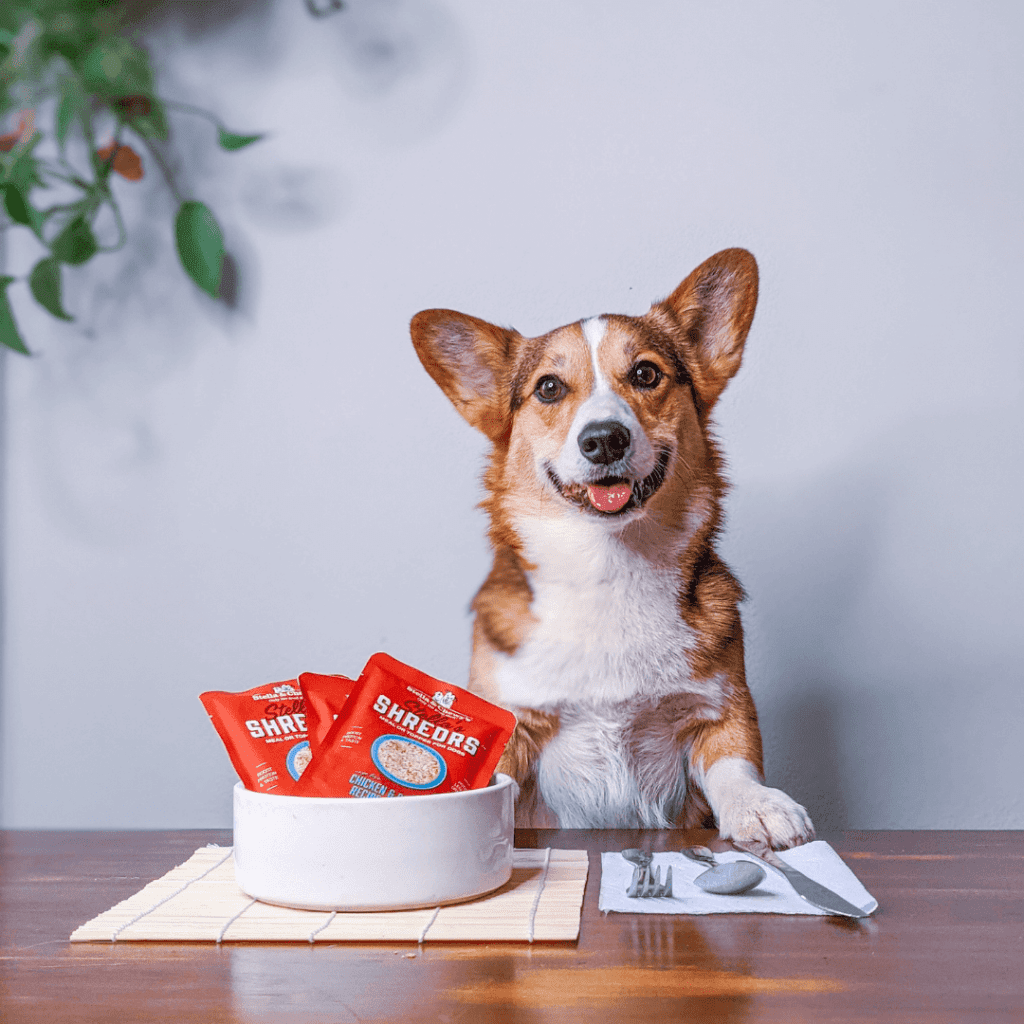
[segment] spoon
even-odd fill
[[[738,895],[756,887],[766,877],[766,873],[760,865],[744,860],[719,864],[710,849],[700,846],[682,850],[683,854],[693,860],[713,865],[694,880],[694,884],[708,893],[727,895]]]
[[[634,864],[642,870],[648,868],[652,862],[653,858],[651,853],[639,849],[631,848],[622,851],[622,856],[628,861]]]

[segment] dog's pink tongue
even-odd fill
[[[594,484],[588,485],[587,489],[589,498],[593,506],[601,512],[616,512],[622,509],[629,500],[631,495],[631,486],[627,481],[609,486]]]

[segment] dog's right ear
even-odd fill
[[[444,309],[419,311],[412,319],[410,329],[416,351],[425,368],[467,421],[495,442],[505,433],[511,413],[504,386],[511,355],[520,336],[514,331],[502,328],[471,316]]]

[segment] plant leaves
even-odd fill
[[[36,132],[28,142],[28,147],[15,161],[7,173],[6,181],[0,184],[4,205],[8,213],[15,222],[26,225],[40,238],[45,217],[35,208],[29,199],[32,188],[43,185],[40,162],[31,154],[42,137],[42,133]]]
[[[24,192],[18,185],[12,182],[4,182],[0,187],[3,191],[4,205],[7,213],[15,223],[31,226],[32,218],[29,211],[30,207]]]
[[[14,222],[28,227],[40,238],[43,222],[43,215],[31,205],[26,194],[27,190],[11,181],[0,184],[0,189],[3,193],[3,201],[6,212]]]
[[[184,269],[198,286],[214,298],[218,298],[223,268],[225,250],[221,230],[209,208],[199,201],[185,201],[181,206],[176,217],[175,230],[178,254]]]
[[[153,96],[153,77],[146,52],[122,36],[112,36],[100,42],[87,53],[82,62],[82,73],[87,85],[101,95],[115,97],[134,95]]]
[[[150,113],[152,108],[152,101],[149,97],[142,95],[120,97],[111,104],[127,119],[144,116]]]
[[[50,10],[43,24],[43,30],[36,43],[44,59],[54,54],[60,54],[73,66],[94,46],[101,36],[101,21],[90,8],[105,4],[68,2],[48,3]]]
[[[262,139],[263,134],[244,135],[228,132],[223,128],[218,126],[218,141],[221,148],[230,151],[236,151]]]
[[[36,133],[30,141],[27,150],[19,156],[7,174],[7,182],[16,185],[27,196],[32,188],[44,185],[41,175],[41,169],[40,162],[31,153],[42,137],[42,133]]]
[[[144,176],[144,169],[141,158],[130,146],[122,144],[115,147],[116,143],[112,142],[96,151],[96,155],[99,160],[109,164],[112,170],[128,180],[133,181],[141,180]]]
[[[65,77],[61,82],[60,89],[60,95],[55,120],[55,134],[60,147],[64,146],[71,126],[82,105],[80,94],[74,79]]]
[[[155,96],[154,80],[147,53],[124,37],[114,36],[101,41],[86,54],[81,64],[82,74],[88,88],[106,100],[122,122],[129,125],[142,136],[165,140],[169,133],[166,112]]]
[[[70,221],[52,242],[50,247],[53,257],[63,263],[74,265],[80,265],[92,257],[98,249],[98,243],[85,216],[79,216]]]
[[[141,136],[164,141],[169,137],[169,127],[165,110],[162,104],[154,98],[150,98],[150,109],[145,114],[130,116],[124,116],[122,120]]]
[[[68,322],[74,320],[64,309],[62,303],[62,288],[60,264],[57,259],[51,256],[40,260],[33,269],[29,277],[29,286],[36,301],[55,317]]]
[[[0,343],[10,349],[24,355],[31,354],[20,337],[7,296],[7,287],[16,279],[9,276],[0,276]]]

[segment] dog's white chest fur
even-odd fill
[[[686,786],[686,777],[681,764],[675,784],[660,791],[641,794],[634,766],[626,754],[626,733],[630,724],[616,714],[613,705],[566,705],[561,711],[558,732],[543,749],[536,767],[538,785],[545,804],[555,813],[562,828],[629,827],[670,828],[681,808]]]
[[[525,545],[525,559],[537,567],[527,573],[534,597],[530,608],[537,621],[526,640],[513,655],[497,655],[495,679],[504,704],[559,711],[559,731],[542,752],[537,770],[541,793],[563,827],[663,826],[670,823],[665,816],[666,805],[680,800],[682,792],[665,792],[654,802],[642,800],[625,742],[629,721],[622,704],[682,692],[699,693],[717,703],[720,681],[692,679],[687,656],[696,638],[679,614],[679,571],[664,563],[659,565],[628,546],[604,524],[569,513],[559,519],[519,519],[516,524]]]
[[[689,674],[687,656],[696,639],[679,614],[679,572],[671,563],[658,565],[625,544],[606,525],[570,512],[559,518],[519,518],[515,524],[525,544],[525,560],[537,567],[527,573],[533,596],[531,611],[537,621],[526,640],[513,655],[497,655],[496,680],[501,698],[506,704],[550,709],[566,702],[600,705],[684,691],[711,694],[707,683],[695,685]]]

